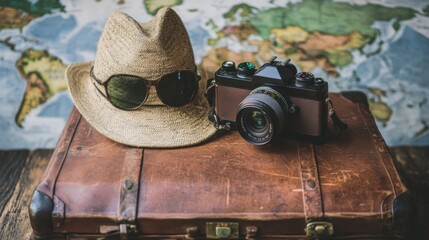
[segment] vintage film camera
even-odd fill
[[[312,73],[304,72],[297,73],[296,67],[290,63],[290,59],[282,61],[276,61],[275,55],[257,71],[253,63],[243,62],[236,67],[234,61],[225,61],[216,73],[210,87],[214,87],[214,111],[212,115],[212,119],[218,127],[229,128],[236,128],[244,139],[255,145],[263,145],[282,135],[297,137],[303,137],[315,142],[324,142],[327,136],[328,94],[328,84],[321,78],[315,78]]]

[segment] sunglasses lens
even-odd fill
[[[187,71],[181,71],[165,75],[164,75],[156,87],[158,95],[162,102],[167,105],[176,107],[183,106],[190,102],[196,94],[197,90],[197,85],[195,76],[193,72]]]
[[[111,102],[117,107],[123,109],[134,109],[140,106],[144,101],[146,97],[147,93],[147,87],[144,81],[138,77],[130,76],[122,76],[118,75],[111,78],[108,82],[107,89],[107,93]]]

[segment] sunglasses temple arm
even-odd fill
[[[107,96],[97,87],[96,87],[94,83],[94,86],[101,95],[107,100],[109,100]]]

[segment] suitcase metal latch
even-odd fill
[[[311,222],[307,224],[305,230],[307,237],[314,238],[316,239],[322,237],[332,236],[334,233],[333,223],[322,221],[318,221],[316,222]]]
[[[118,225],[114,225],[112,226],[101,225],[100,228],[100,233],[105,235],[105,238],[99,238],[102,239],[109,239],[112,237],[119,237],[119,239],[128,239],[128,236],[137,233],[137,229],[136,225],[132,224],[122,224]]]
[[[208,239],[238,239],[239,237],[239,224],[235,222],[207,222],[206,225],[206,234]]]

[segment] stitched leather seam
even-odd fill
[[[55,188],[57,180],[62,168],[72,142],[79,125],[81,118],[80,112],[79,114],[76,108],[73,108],[71,115],[67,123],[65,128],[62,133],[56,147],[51,159],[52,165],[48,166],[48,170],[45,174],[39,186],[38,190],[46,194],[52,199],[55,193]],[[52,158],[56,158],[53,162]]]

